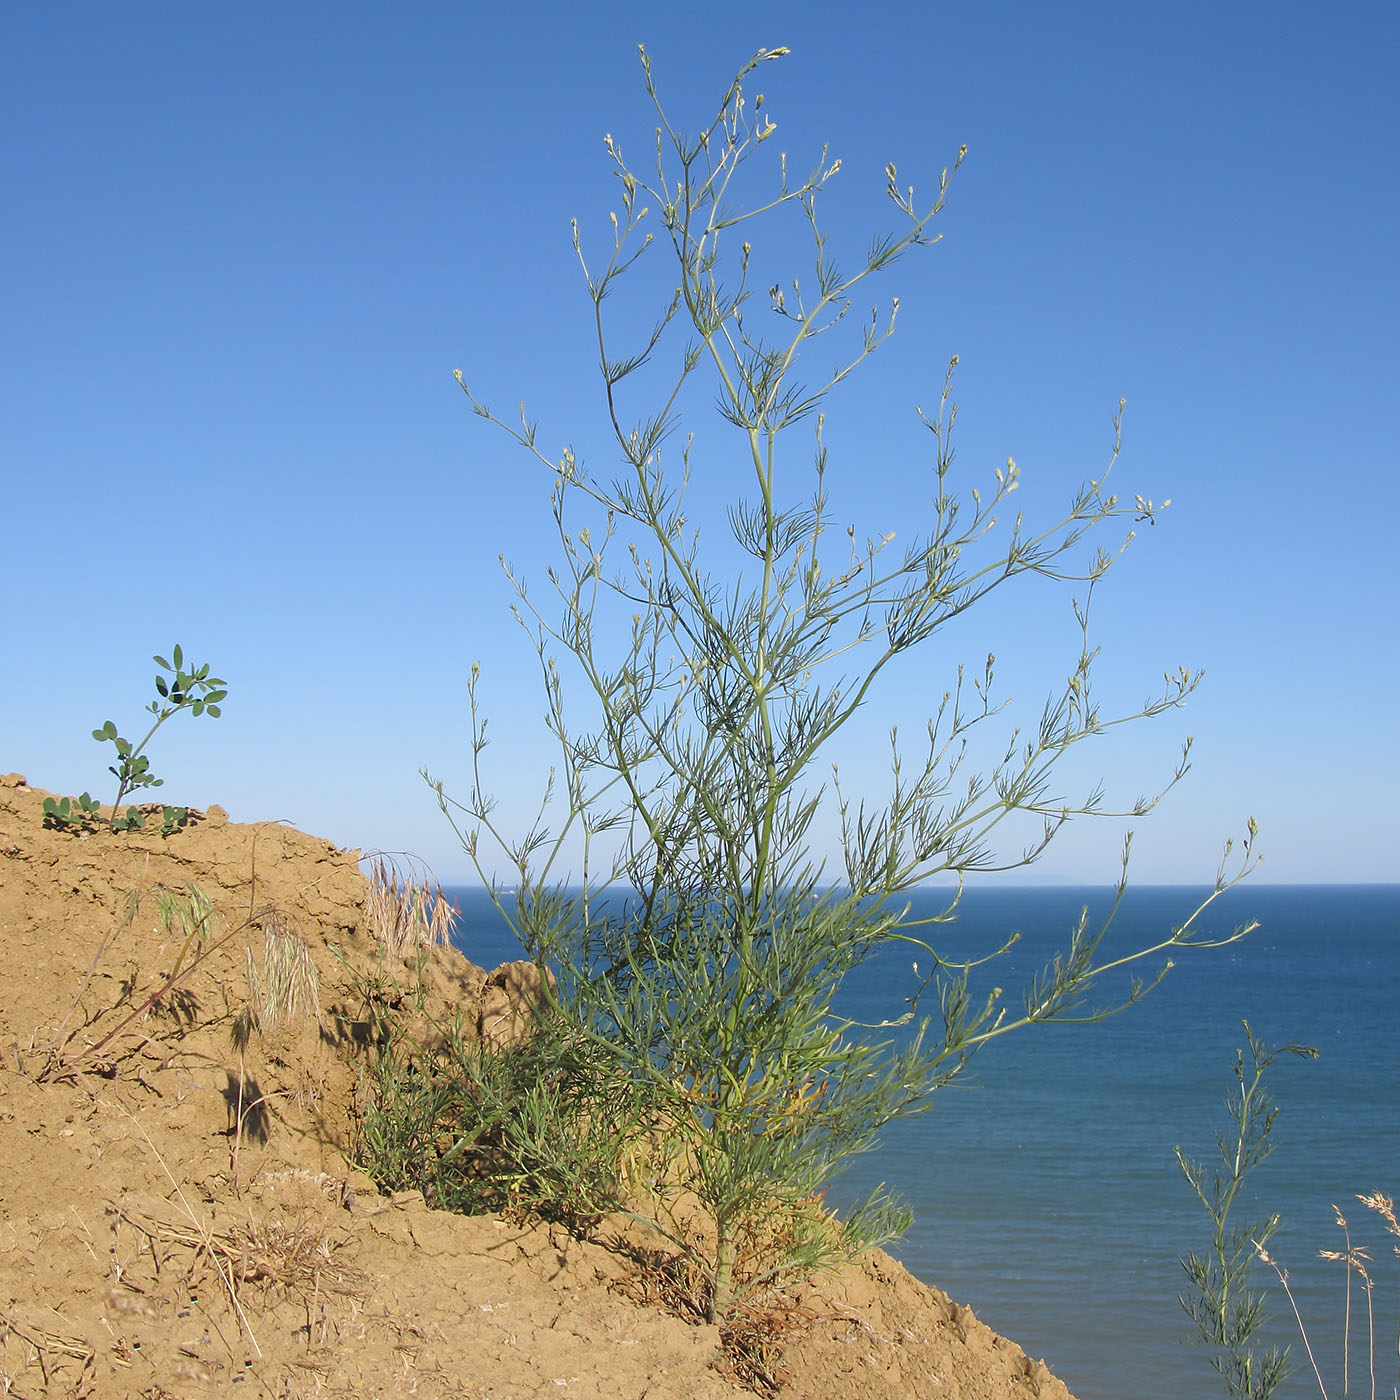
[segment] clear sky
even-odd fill
[[[1165,668],[1204,667],[1208,678],[1187,709],[1089,755],[1089,769],[1130,798],[1164,771],[1186,733],[1197,739],[1193,774],[1138,831],[1136,877],[1154,883],[1208,879],[1222,838],[1258,817],[1267,881],[1397,880],[1395,445],[1397,440],[1400,8],[1388,3],[910,4],[875,6],[876,21],[827,0],[721,7],[648,3],[388,6],[351,2],[278,6],[8,5],[0,19],[0,171],[6,207],[0,265],[0,526],[6,582],[0,634],[0,764],[51,790],[110,797],[109,755],[87,736],[108,717],[129,734],[150,694],[151,656],[178,642],[231,683],[222,719],[172,722],[150,750],[167,801],[224,805],[236,820],[283,819],[347,846],[416,850],[450,880],[468,871],[417,769],[466,787],[466,673],[479,659],[504,812],[524,811],[546,751],[533,658],[513,623],[498,554],[538,577],[547,561],[547,478],[469,411],[452,369],[495,406],[526,399],[550,454],[568,441],[604,462],[588,305],[569,240],[570,217],[601,242],[615,188],[601,140],[610,131],[641,155],[651,128],[635,52],[645,41],[670,110],[689,128],[707,120],[730,74],[760,45],[793,50],[760,74],[781,147],[805,170],[826,142],[844,164],[825,206],[853,259],[890,220],[881,171],[888,160],[923,190],[967,143],[936,247],[887,273],[878,292],[901,296],[901,334],[829,404],[834,480],[858,483],[859,531],[917,528],[927,454],[912,405],[933,400],[948,356],[958,354],[963,486],[1014,455],[1031,517],[1047,514],[1106,459],[1117,399],[1128,400],[1121,489],[1175,502],[1110,579],[1097,626],[1111,692],[1144,699]],[[1002,656],[1019,718],[1031,722],[1075,656],[1067,596],[1036,589],[912,659],[841,753],[850,774],[875,765],[891,717],[912,718],[959,661]],[[1043,879],[1111,880],[1120,828],[1071,835],[1042,868]]]

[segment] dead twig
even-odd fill
[[[47,1390],[51,1383],[50,1372],[46,1359],[48,1355],[62,1356],[79,1362],[85,1372],[95,1361],[95,1350],[83,1339],[66,1335],[33,1325],[23,1325],[5,1311],[0,1311],[0,1344],[11,1333],[33,1348]]]
[[[164,1159],[144,1128],[126,1109],[122,1110],[144,1138],[173,1188],[202,1248],[214,1266],[228,1297],[258,1359],[262,1360],[262,1353],[240,1301],[231,1266],[216,1246],[214,1234],[197,1216]]]
[[[162,980],[161,984],[111,1030],[72,1060],[52,1061],[36,1076],[40,1081],[76,1074],[87,1064],[99,1058],[102,1051],[159,1003],[173,987],[190,976],[199,966],[259,921],[272,917],[276,912],[271,906],[254,914],[207,945],[186,965],[177,964],[175,970]]]

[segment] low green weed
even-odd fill
[[[359,1164],[386,1190],[419,1189],[433,1207],[472,1214],[512,1208],[581,1229],[622,1205],[626,1136],[619,1126],[640,1121],[632,1090],[620,1081],[611,1062],[588,1042],[571,1033],[561,1016],[545,1016],[530,1039],[504,1048],[475,1041],[459,1024],[443,1028],[443,1041],[430,1049],[401,1040],[386,1047],[378,1062],[359,1133]]]
[[[43,805],[43,825],[47,828],[57,830],[71,830],[78,834],[94,830],[100,818],[100,806],[84,791],[78,798],[63,797],[56,799],[51,796],[45,798]]]
[[[423,975],[432,947],[449,944],[457,912],[425,866],[379,854],[371,862],[365,919],[379,956],[371,972],[356,968],[338,951],[334,955],[349,976],[359,1008],[355,1038],[374,1049],[373,1067],[358,1129],[359,1164],[386,1190],[420,1190],[432,1206],[471,1214],[510,1208],[580,1227],[619,1205],[624,1136],[617,1125],[640,1121],[623,1101],[632,1096],[610,1056],[568,1030],[558,1013],[541,1017],[527,1040],[506,1045],[482,1043],[460,1017],[443,1024],[430,1017]]]

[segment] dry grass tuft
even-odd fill
[[[1344,1265],[1346,1282],[1342,1352],[1342,1396],[1350,1394],[1351,1317],[1352,1311],[1352,1274],[1358,1276],[1366,1298],[1368,1331],[1367,1348],[1371,1398],[1375,1400],[1378,1394],[1376,1369],[1377,1343],[1374,1297],[1375,1278],[1371,1268],[1372,1256],[1367,1247],[1353,1242],[1348,1221],[1340,1208],[1334,1205],[1335,1222],[1343,1234],[1345,1246],[1342,1250],[1319,1250],[1319,1258]],[[1332,1394],[1327,1387],[1305,1323],[1291,1285],[1289,1273],[1262,1244],[1255,1242],[1257,1258],[1275,1273],[1290,1303],[1309,1363],[1323,1400],[1329,1400]],[[1393,1198],[1379,1192],[1357,1195],[1360,1203],[1379,1216],[1388,1233],[1400,1239],[1400,1224],[1397,1220]],[[1400,1336],[1396,1338],[1397,1373],[1400,1377]],[[1392,1387],[1392,1395],[1400,1396],[1400,1384]],[[1400,1255],[1400,1244],[1393,1247],[1395,1255]]]
[[[392,956],[402,957],[424,947],[449,945],[457,917],[457,911],[426,867],[406,857],[407,868],[403,873],[390,857],[379,854],[371,863],[366,913],[373,938]]]
[[[692,1323],[704,1321],[709,1288],[703,1271],[694,1258],[672,1249],[645,1246],[621,1237],[605,1240],[606,1247],[625,1258],[631,1266],[625,1274],[611,1285],[616,1292],[645,1307],[655,1308]]]
[[[722,1362],[716,1366],[741,1386],[769,1400],[775,1400],[790,1378],[783,1359],[787,1349],[824,1316],[780,1294],[769,1298],[759,1305],[741,1305],[721,1326]]]
[[[280,1298],[291,1297],[305,1302],[332,1297],[364,1297],[368,1280],[360,1270],[335,1257],[349,1240],[334,1236],[326,1225],[290,1224],[284,1221],[251,1219],[226,1229],[211,1229],[198,1222],[164,1220],[129,1207],[110,1205],[109,1210],[154,1242],[186,1248],[194,1252],[187,1276],[193,1279],[201,1258],[214,1263],[222,1280],[240,1292],[250,1283]]]
[[[743,1388],[773,1400],[789,1379],[783,1360],[786,1350],[824,1316],[782,1293],[773,1293],[756,1303],[741,1303],[720,1326],[720,1353],[711,1364],[716,1370]],[[627,1260],[631,1268],[610,1285],[614,1291],[642,1306],[660,1310],[693,1324],[705,1321],[711,1284],[699,1260],[684,1252],[663,1247],[650,1247],[619,1236],[606,1241],[607,1247]]]
[[[250,995],[249,1004],[235,1025],[234,1038],[240,1046],[245,1044],[252,1030],[267,1035],[278,1027],[308,1013],[319,1018],[319,979],[310,951],[304,941],[273,914],[264,920],[264,957],[260,973],[250,945],[246,955],[246,972]]]

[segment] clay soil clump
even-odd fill
[[[737,1372],[718,1332],[648,1305],[628,1258],[551,1226],[493,1215],[466,1217],[429,1209],[417,1191],[385,1196],[355,1165],[356,1133],[383,1014],[417,1018],[419,1035],[452,1018],[490,1039],[525,1033],[538,987],[527,964],[487,972],[450,947],[389,967],[368,926],[360,855],[278,824],[234,824],[216,807],[173,832],[46,829],[41,793],[13,774],[0,783],[0,1394],[22,1397],[380,1396],[716,1400],[759,1392],[813,1400],[1070,1400],[1047,1369],[880,1252],[801,1291],[752,1323]],[[250,983],[268,984],[268,929],[305,947],[316,976],[313,1007],[274,1022]],[[395,1008],[365,993],[412,979],[415,998]]]

